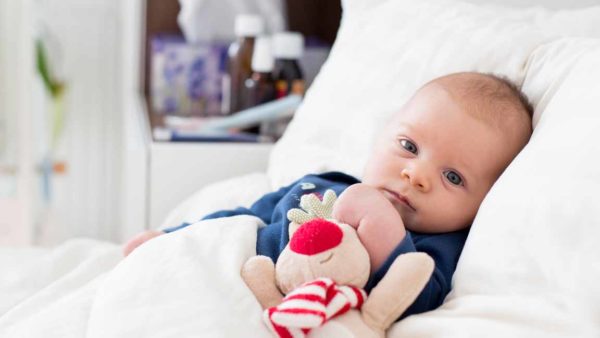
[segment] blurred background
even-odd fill
[[[212,0],[0,0],[0,244],[11,245],[51,245],[72,237],[86,236],[117,242],[145,228],[158,226],[170,209],[192,192],[213,181],[264,167],[271,145],[283,133],[297,103],[280,101],[292,94],[301,97],[324,62],[334,40],[341,16],[341,6],[338,0]],[[208,131],[200,125],[225,120],[227,127]],[[251,110],[276,101],[288,104],[287,108]],[[251,154],[254,162],[226,164],[245,153]],[[249,116],[251,122],[241,123],[235,116]],[[212,161],[219,163],[211,169],[205,164]]]

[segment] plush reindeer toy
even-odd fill
[[[369,278],[370,264],[368,253],[361,243],[354,228],[330,218],[336,196],[332,190],[327,190],[322,201],[314,194],[303,195],[300,203],[301,209],[292,209],[288,211],[290,241],[279,257],[275,265],[268,256],[252,256],[242,267],[242,277],[264,309],[264,321],[276,337],[354,337],[358,338],[385,337],[386,330],[414,301],[431,276],[434,266],[433,260],[425,253],[409,253],[398,256],[384,277],[368,296],[362,289]]]

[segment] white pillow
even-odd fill
[[[527,73],[523,84],[522,89],[535,104],[535,111],[533,119],[534,128],[536,128],[539,121],[548,104],[553,98],[554,94],[562,85],[565,78],[569,73],[575,62],[592,47],[596,45],[598,41],[597,39],[573,38],[563,38],[540,46],[531,54],[526,69]]]
[[[589,9],[551,11],[538,8],[526,9],[510,9],[493,6],[483,6],[447,0],[379,0],[375,1],[357,0],[345,0],[341,27],[330,56],[308,92],[303,103],[282,139],[276,145],[271,155],[268,172],[273,187],[284,185],[308,173],[330,170],[339,170],[360,177],[374,137],[393,111],[397,111],[416,89],[428,80],[451,72],[471,70],[497,73],[507,76],[518,84],[523,82],[529,55],[541,45],[566,35],[600,36],[600,6]]]
[[[552,98],[545,103],[545,112],[540,118],[530,142],[499,179],[487,196],[478,213],[454,276],[454,288],[440,309],[406,319],[398,323],[390,333],[390,337],[465,337],[600,337],[600,245],[600,209],[597,204],[600,182],[600,39],[593,40],[557,41],[535,55],[532,64],[542,64],[545,59],[548,67],[532,67],[530,76],[545,80],[549,83],[561,83],[552,89]],[[558,59],[575,65],[568,71],[563,71],[565,67],[558,67]],[[561,70],[559,77],[552,73],[556,69]],[[575,55],[577,60],[568,60]]]

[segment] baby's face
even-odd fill
[[[468,102],[456,102],[442,86],[433,83],[423,88],[401,109],[381,135],[367,164],[363,176],[363,183],[375,187],[385,195],[399,212],[407,229],[418,232],[439,233],[463,229],[471,223],[484,197],[494,182],[518,151],[501,131],[471,116],[464,108]]]

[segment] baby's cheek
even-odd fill
[[[471,224],[477,210],[473,200],[466,200],[454,199],[454,201],[431,205],[422,215],[421,223],[420,227],[426,232],[437,233],[456,231],[462,229]]]

